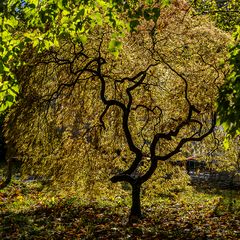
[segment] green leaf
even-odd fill
[[[122,42],[118,41],[113,39],[114,40],[111,40],[109,44],[109,48],[111,51],[115,51],[120,49],[122,46]]]
[[[14,102],[14,96],[10,95],[6,95],[8,96],[5,96],[5,101],[12,103]]]
[[[58,0],[57,3],[57,7],[58,5],[59,9],[63,10],[67,8],[66,7],[68,2],[67,0]]]
[[[83,16],[84,16],[85,12],[85,9],[80,9],[78,12],[76,17],[77,19]]]
[[[102,19],[102,15],[100,13],[96,13],[95,16],[95,20],[97,23],[97,24],[101,26],[103,23]]]
[[[67,10],[63,10],[62,13],[63,16],[68,16],[70,13],[71,12]]]
[[[52,42],[47,40],[43,40],[44,45],[46,50],[49,50],[50,48],[53,44]]]
[[[0,74],[3,74],[4,72],[4,67],[2,62],[0,62]]]
[[[172,0],[162,0],[161,2],[163,7],[170,5],[171,1]]]
[[[53,43],[55,47],[59,47],[60,45],[59,46],[59,41],[55,38]]]
[[[114,39],[112,39],[109,44],[109,51],[116,57],[118,57],[119,51],[122,47],[122,42],[118,41]]]
[[[80,37],[79,35],[79,39],[81,43],[85,44],[87,41],[87,36],[85,35],[81,35]]]
[[[36,8],[38,6],[39,0],[30,0],[29,2],[30,4],[34,4]]]
[[[17,26],[18,25],[18,21],[14,18],[12,17],[9,19],[5,20],[5,22],[3,22],[7,25],[11,26],[13,28]]]
[[[151,5],[153,2],[153,0],[145,0],[145,3],[149,5]]]
[[[225,138],[223,142],[224,149],[227,150],[229,149],[229,142],[228,138]]]
[[[160,8],[154,8],[152,9],[153,15],[153,19],[156,23],[160,15]]]
[[[140,20],[132,20],[131,22],[130,20],[130,25],[131,31],[135,31],[137,26],[140,24],[139,21]]]
[[[34,39],[33,42],[33,47],[35,47],[39,44],[39,40],[38,39]]]

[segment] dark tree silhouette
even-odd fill
[[[63,41],[60,49],[52,49],[39,55],[32,54],[33,50],[29,49],[29,55],[23,55],[29,62],[16,73],[20,82],[21,90],[18,103],[9,115],[8,124],[15,124],[15,134],[6,133],[8,137],[15,136],[18,130],[19,138],[14,137],[13,142],[17,142],[18,151],[24,154],[31,148],[31,153],[36,150],[35,156],[40,159],[32,165],[40,167],[47,155],[56,156],[56,146],[61,145],[64,150],[62,142],[54,141],[66,130],[63,124],[60,130],[57,119],[65,114],[65,122],[70,121],[69,112],[76,117],[71,130],[72,148],[76,146],[81,150],[82,144],[87,142],[91,147],[86,154],[106,155],[110,158],[113,153],[121,157],[123,151],[128,151],[125,168],[120,170],[110,178],[113,183],[126,182],[130,184],[132,189],[132,203],[129,222],[133,222],[142,216],[141,207],[141,186],[150,179],[157,169],[158,164],[169,159],[178,154],[186,143],[202,140],[214,130],[216,119],[214,101],[223,77],[222,70],[217,66],[218,57],[223,55],[227,37],[202,18],[193,19],[186,7],[173,6],[162,12],[161,22],[150,25],[143,22],[136,33],[132,33],[125,37],[122,51],[117,59],[106,50],[108,45],[111,33],[97,30],[90,35],[92,41],[84,45]],[[49,117],[51,123],[46,126],[46,138],[37,141],[34,128],[32,122],[37,122],[36,118],[39,114],[41,121],[37,124],[40,130],[43,122]],[[55,168],[50,174],[59,174],[65,161],[57,161],[54,166],[52,158],[48,160]],[[119,137],[124,144],[124,149],[115,149],[110,143],[117,142]],[[42,146],[49,145],[54,142],[54,147],[47,148],[46,152],[42,151]],[[80,135],[81,142],[74,142],[75,135]],[[26,138],[22,133],[22,129],[28,129]],[[71,155],[72,149],[68,148],[68,152],[63,154]],[[78,104],[77,112],[73,109]],[[114,128],[119,130],[112,134]],[[87,157],[83,153],[80,158]],[[109,147],[113,150],[108,153]],[[108,141],[113,134],[113,139]],[[27,162],[31,161],[30,157]]]

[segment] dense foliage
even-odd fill
[[[115,0],[111,1],[99,0],[95,1],[89,0],[85,1],[51,0],[26,0],[22,1],[14,0],[1,2],[0,22],[1,40],[1,61],[0,65],[1,89],[1,111],[9,107],[15,100],[18,90],[18,81],[13,72],[14,69],[24,64],[24,60],[21,56],[29,46],[34,47],[39,53],[52,47],[59,47],[59,41],[68,39],[76,43],[86,43],[88,36],[97,27],[103,28],[108,27],[112,29],[112,34],[108,44],[109,51],[116,55],[121,47],[121,41],[118,41],[128,32],[134,30],[139,23],[138,19],[143,18],[147,20],[156,22],[160,13],[159,5],[158,1],[141,1],[131,0],[126,2],[121,0]],[[145,5],[144,12],[141,7]]]
[[[108,180],[111,175],[113,182],[122,182],[116,185],[116,193],[122,197],[126,195],[125,191],[119,189],[120,185],[127,191],[130,186],[123,182],[130,183],[134,194],[137,188],[139,202],[141,184],[149,196],[160,193],[174,194],[185,189],[189,178],[179,166],[174,169],[167,163],[158,162],[167,160],[179,153],[185,143],[201,140],[213,131],[215,123],[215,100],[217,96],[218,87],[222,84],[226,69],[219,65],[219,58],[224,58],[226,51],[225,47],[229,39],[228,35],[214,27],[206,16],[192,16],[189,5],[182,1],[178,1],[170,7],[162,9],[159,21],[151,21],[146,16],[139,19],[134,32],[125,33],[120,42],[113,43],[121,47],[121,51],[109,51],[116,29],[107,25],[93,27],[87,34],[88,41],[77,41],[68,37],[60,38],[57,46],[52,46],[39,52],[39,45],[30,45],[21,55],[21,62],[25,63],[11,71],[18,80],[19,91],[17,104],[13,107],[6,121],[6,133],[9,157],[16,156],[24,162],[25,172],[39,176],[69,188],[78,188],[92,197],[107,195],[114,188]],[[140,216],[138,208],[133,214]]]
[[[197,14],[201,14],[210,16],[211,18],[215,23],[218,27],[226,31],[233,31],[237,28],[235,27],[240,24],[240,2],[237,0],[207,0],[209,1],[201,0],[190,0],[190,2],[194,8]]]
[[[239,135],[240,123],[239,121],[240,113],[239,109],[240,105],[240,96],[239,92],[240,86],[239,87],[240,71],[240,28],[239,25],[234,35],[234,42],[230,48],[230,54],[229,58],[230,66],[230,70],[226,78],[225,84],[223,86],[220,91],[219,102],[218,110],[220,115],[220,122],[231,135]]]
[[[23,163],[22,174],[31,175],[61,188],[78,189],[90,199],[104,198],[114,191],[117,197],[123,198],[127,196],[127,191],[132,189],[132,203],[131,216],[141,217],[140,195],[151,197],[167,195],[171,196],[188,189],[189,177],[184,169],[179,166],[172,167],[171,161],[185,159],[192,156],[191,149],[197,146],[195,142],[199,142],[214,132],[222,138],[226,135],[221,128],[215,129],[216,119],[216,98],[219,100],[220,123],[231,133],[235,133],[239,128],[239,58],[240,54],[239,41],[239,28],[234,32],[235,41],[230,50],[230,61],[227,61],[227,46],[230,41],[229,35],[223,30],[232,32],[239,23],[239,1],[186,1],[180,0],[144,1],[100,0],[94,1],[54,0],[44,1],[31,0],[21,1],[13,0],[1,2],[1,34],[0,91],[1,111],[11,108],[5,120],[5,135],[7,147],[7,159],[17,158]],[[221,148],[217,153],[235,159],[231,163],[222,161],[220,165],[228,169],[238,169],[238,145],[236,140],[232,142],[230,154]],[[228,79],[223,86],[224,79]]]
[[[239,110],[240,102],[239,85],[238,81],[240,72],[239,70],[240,64],[240,27],[240,2],[236,0],[216,0],[204,1],[201,0],[197,1],[191,1],[197,14],[206,14],[210,16],[215,22],[217,26],[226,31],[233,33],[233,39],[232,43],[229,47],[229,53],[228,60],[227,64],[231,65],[229,73],[225,76],[225,84],[221,87],[218,102],[219,123],[223,125],[225,130],[232,136],[239,134],[240,125],[239,120]]]

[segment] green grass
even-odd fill
[[[201,189],[181,193],[175,198],[160,198],[152,199],[144,198],[143,206],[144,218],[132,226],[128,226],[127,222],[129,210],[129,200],[123,201],[118,199],[104,198],[104,200],[87,201],[79,193],[69,192],[57,192],[44,188],[40,182],[24,182],[16,179],[11,185],[0,191],[0,239],[114,239],[239,239],[240,213],[240,197],[239,192],[235,191],[210,189],[200,190]]]

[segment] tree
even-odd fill
[[[127,34],[123,40],[122,50],[117,58],[106,50],[111,38],[112,31],[108,28],[97,28],[88,36],[91,41],[84,43],[77,43],[67,40],[61,40],[59,48],[51,48],[47,51],[37,54],[34,49],[29,49],[23,57],[27,60],[26,64],[15,72],[20,84],[20,90],[19,100],[8,117],[6,135],[11,146],[21,155],[25,157],[25,166],[34,170],[35,174],[50,176],[57,178],[65,171],[70,179],[76,181],[74,174],[81,170],[79,166],[90,173],[88,180],[92,181],[98,177],[93,174],[96,167],[104,174],[114,175],[111,179],[112,183],[125,182],[131,185],[132,195],[132,205],[130,215],[130,222],[137,218],[141,217],[141,207],[140,194],[142,185],[148,181],[155,172],[160,162],[166,161],[180,152],[185,143],[196,141],[201,141],[213,131],[216,120],[214,102],[218,89],[222,82],[225,70],[218,65],[218,57],[224,57],[226,41],[230,38],[212,25],[206,17],[199,16],[191,17],[188,5],[180,1],[168,8],[162,9],[161,19],[157,22],[150,24],[143,18],[134,32]],[[84,180],[78,176],[79,181]]]
[[[223,125],[225,129],[229,134],[233,136],[235,135],[239,135],[240,124],[239,119],[240,114],[239,110],[240,102],[239,86],[240,70],[240,42],[239,44],[240,36],[240,28],[239,25],[234,35],[234,39],[235,41],[230,48],[229,52],[230,52],[229,60],[230,66],[230,70],[225,79],[225,83],[220,90],[220,94],[218,100],[218,110],[220,117],[219,123]]]
[[[240,21],[240,5],[239,1],[233,0],[210,0],[206,1],[202,0],[191,0],[190,2],[191,4],[194,8],[197,14],[200,14],[209,15],[214,22],[215,20],[216,26],[226,31],[234,31],[236,25],[239,25]]]
[[[14,73],[19,68],[25,64],[24,54],[28,51],[29,47],[33,47],[36,52],[43,52],[53,47],[57,48],[62,40],[68,40],[78,44],[87,42],[89,34],[97,28],[101,28],[109,27],[111,30],[111,36],[106,47],[113,55],[117,55],[121,47],[121,39],[126,32],[133,31],[138,24],[138,18],[143,17],[149,21],[156,21],[160,15],[160,10],[158,1],[140,1],[132,0],[128,1],[116,0],[110,2],[103,0],[94,1],[90,0],[83,1],[61,0],[40,0],[42,1],[34,0],[14,0],[10,1],[1,1],[0,8],[0,18],[1,44],[0,49],[1,53],[0,72],[0,112],[4,112],[14,104],[19,96],[19,80]],[[142,6],[146,5],[145,12],[141,11]]]
[[[239,111],[238,111],[240,103],[239,90],[239,86],[238,82],[239,76],[240,70],[239,72],[240,46],[239,42],[240,40],[240,30],[239,26],[240,22],[240,2],[233,0],[228,1],[222,0],[216,0],[204,2],[206,1],[192,1],[192,4],[197,12],[201,14],[206,14],[210,15],[215,22],[217,26],[225,30],[229,31],[233,33],[233,39],[232,43],[229,47],[229,56],[228,60],[223,64],[230,65],[230,69],[225,77],[225,81],[224,85],[220,88],[220,92],[218,100],[218,104],[219,124],[222,124],[225,130],[232,136],[239,134]]]

